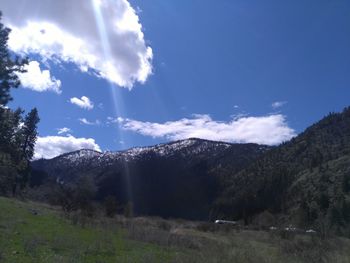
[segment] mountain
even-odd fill
[[[238,172],[272,147],[254,144],[233,144],[192,138],[148,147],[133,148],[128,150],[115,152],[98,152],[91,150],[81,150],[65,154],[49,160],[42,159],[32,162],[33,173],[32,180],[37,181],[45,174],[51,179],[61,183],[77,183],[82,176],[87,176],[93,178],[97,187],[97,200],[101,200],[110,195],[115,196],[119,202],[124,203],[132,201],[135,214],[154,215],[165,217],[178,217],[192,219],[208,219],[213,202],[218,196],[222,180],[217,171],[233,171]]]
[[[280,220],[293,223],[297,225],[306,227],[318,225],[326,225],[339,231],[349,231],[350,215],[350,108],[346,108],[342,113],[331,113],[323,119],[310,127],[298,136],[261,156],[245,169],[238,172],[226,172],[225,186],[216,203],[217,213],[230,218],[239,219],[243,218],[247,224],[260,214],[267,212],[280,216]]]
[[[149,147],[133,148],[125,151],[101,153],[89,150],[82,150],[65,154],[49,160],[37,160],[32,163],[33,171],[33,185],[43,183],[46,178],[62,183],[79,183],[79,179],[86,176],[93,179],[97,187],[97,200],[103,200],[106,196],[113,195],[122,203],[133,202],[135,214],[205,220],[216,217],[238,220],[242,219],[247,223],[255,222],[264,216],[279,224],[291,224],[306,228],[313,227],[320,229],[332,229],[340,233],[350,233],[350,107],[339,113],[332,113],[308,128],[295,138],[276,147],[272,147],[253,144],[234,144],[197,139],[183,140]]]

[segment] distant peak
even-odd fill
[[[71,152],[65,153],[55,157],[53,159],[64,157],[68,157],[74,155],[87,155],[91,156],[94,155],[98,155],[102,154],[101,152],[91,149],[81,149]]]

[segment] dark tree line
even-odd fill
[[[34,148],[37,136],[37,125],[39,121],[38,112],[36,108],[32,109],[28,114],[24,115],[24,111],[20,108],[13,110],[7,107],[7,104],[13,99],[10,94],[11,89],[19,87],[20,83],[17,73],[25,72],[24,67],[27,63],[27,59],[21,59],[9,51],[8,44],[10,29],[0,23],[0,194],[7,194],[11,193],[15,195],[19,189],[23,189],[27,182],[30,175],[30,161],[33,157],[34,153]],[[1,20],[1,11],[0,18]]]

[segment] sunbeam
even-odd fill
[[[102,46],[103,49],[104,59],[107,60],[111,57],[111,49],[103,15],[101,9],[101,4],[102,4],[100,0],[91,0],[92,5],[94,13],[96,25]],[[119,89],[116,89],[115,84],[109,82],[109,88],[113,102],[115,116],[124,116],[124,106]],[[132,194],[129,169],[126,164],[125,170],[127,175],[126,182],[126,186],[129,200],[133,202]],[[118,136],[121,141],[125,141],[123,133],[117,125]]]

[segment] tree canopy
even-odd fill
[[[39,121],[38,112],[36,108],[32,109],[27,115],[24,115],[24,111],[20,108],[13,110],[6,106],[12,99],[10,92],[12,88],[16,88],[20,85],[20,81],[18,77],[17,73],[24,72],[24,66],[28,60],[19,58],[8,49],[8,42],[10,29],[6,27],[0,22],[0,193],[5,194],[11,191],[14,195],[17,192],[18,186],[24,187],[28,179],[30,172],[29,162],[33,157],[35,144],[37,136],[37,125]],[[1,20],[1,11],[0,18]]]

